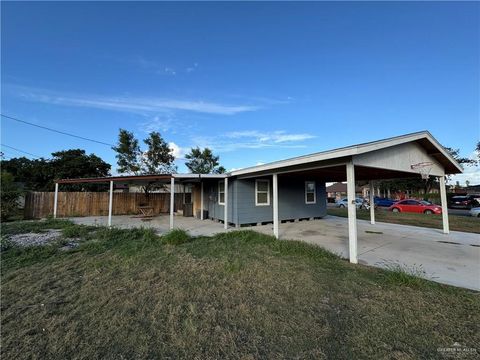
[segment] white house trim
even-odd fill
[[[316,182],[314,181],[305,181],[305,204],[316,204],[317,197],[316,194]],[[309,183],[313,183],[314,187],[313,193],[314,197],[313,201],[308,201],[308,199],[307,194],[309,193],[308,189],[308,185]]]
[[[228,195],[228,178],[225,178],[224,183],[224,189],[225,193],[224,198],[224,229],[227,230],[229,222],[228,221],[228,200],[229,202]]]
[[[255,182],[255,206],[270,206],[270,180],[268,179],[256,179]],[[265,203],[259,203],[258,200],[258,194],[260,193],[266,193],[267,195],[267,202]],[[264,190],[260,191],[258,189],[258,183],[259,183],[262,182],[267,183],[267,189],[265,192]]]
[[[218,204],[221,205],[225,205],[226,193],[226,179],[222,181],[219,181],[218,184]],[[222,203],[220,194],[223,193],[224,195],[224,200]],[[225,190],[221,191],[221,185],[223,185],[224,189]]]
[[[175,187],[175,178],[173,177],[171,177],[170,182],[170,218],[169,220],[170,224],[170,229],[171,231],[174,227],[174,207]]]
[[[279,219],[278,188],[278,176],[277,174],[273,174],[272,180],[273,184],[273,229],[274,235],[278,240],[279,238]]]
[[[351,263],[358,263],[357,254],[357,230],[356,207],[355,180],[355,174],[354,165],[352,161],[346,165],[347,181],[347,187],[348,209],[348,222],[349,244],[349,259]]]

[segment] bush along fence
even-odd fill
[[[108,216],[109,193],[105,192],[58,192],[57,217],[96,216]],[[170,193],[151,193],[148,197],[143,193],[113,193],[113,215],[124,215],[139,214],[138,206],[152,206],[154,214],[169,213]],[[54,192],[28,192],[25,198],[24,219],[35,219],[44,218],[53,215],[54,201]],[[183,193],[175,193],[175,210],[183,208]]]

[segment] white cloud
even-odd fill
[[[169,75],[176,75],[176,71],[172,68],[168,67],[165,67],[164,72]]]
[[[149,119],[141,124],[140,125],[141,130],[145,132],[145,133],[149,133],[153,131],[157,131],[161,133],[169,132],[169,131],[174,133],[175,127],[175,120],[173,114],[165,114],[163,115],[157,115],[150,119]]]
[[[189,73],[193,72],[194,71],[198,68],[198,63],[194,63],[193,66],[190,66],[185,69],[186,72]]]
[[[175,158],[176,159],[184,159],[185,157],[185,155],[188,150],[187,148],[183,148],[173,142],[171,142],[168,144],[172,154]]]
[[[468,180],[470,185],[479,185],[480,183],[480,166],[465,166],[464,168],[464,172],[461,174],[454,175],[450,178],[449,183],[450,184],[456,184],[456,181],[459,181],[460,185],[465,185],[465,181],[467,181]]]
[[[464,170],[462,174],[452,175],[449,181],[449,184],[456,184],[457,181],[459,181],[460,185],[466,185],[464,181],[469,181],[469,185],[480,185],[480,163],[474,166],[470,166],[463,164]],[[474,160],[478,160],[478,155],[476,151],[473,151],[468,157],[469,159]]]
[[[245,112],[256,111],[260,107],[248,105],[233,105],[216,102],[208,102],[200,100],[189,100],[166,98],[149,98],[127,97],[101,96],[86,95],[82,96],[70,95],[60,95],[54,92],[34,89],[24,89],[20,95],[27,100],[58,105],[96,108],[135,113],[142,112],[184,111],[222,115],[233,115]]]
[[[249,130],[245,131],[240,131],[230,132],[216,137],[206,136],[197,136],[192,138],[193,144],[202,148],[207,147],[218,152],[227,152],[245,149],[280,148],[303,148],[307,146],[300,142],[314,138],[316,137],[314,135],[306,134],[290,134],[285,131],[262,132],[254,130]]]
[[[273,142],[274,143],[296,142],[311,139],[316,137],[310,134],[303,133],[293,134],[286,133],[286,131],[261,132],[254,130],[248,130],[246,131],[241,131],[231,132],[226,134],[227,137],[235,139],[240,138],[250,138],[261,143]]]

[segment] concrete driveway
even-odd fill
[[[443,234],[442,230],[421,227],[384,223],[379,223],[372,225],[367,221],[358,219],[358,255],[359,263],[379,267],[387,267],[397,264],[410,269],[416,268],[424,271],[423,277],[442,283],[476,290],[480,290],[480,235],[476,234],[452,231],[449,235]],[[343,257],[348,259],[348,229],[347,218],[328,216],[323,219],[293,223],[280,224],[280,237],[284,239],[297,239],[321,246]],[[273,227],[265,225],[251,228],[271,235]]]
[[[367,221],[358,219],[358,255],[359,263],[377,267],[387,267],[398,264],[409,269],[417,268],[424,271],[423,277],[442,283],[473,289],[480,290],[480,235],[453,231],[448,235],[443,234],[441,230],[411,226],[385,223],[379,223],[372,225]],[[328,216],[323,219],[280,224],[280,238],[304,241],[318,245],[343,257],[348,259],[348,233],[347,218]],[[182,228],[188,231],[192,236],[211,236],[217,233],[224,232],[223,224],[209,220],[202,221],[197,219],[175,216],[175,227]],[[158,216],[147,222],[143,222],[138,218],[126,216],[114,216],[112,220],[114,226],[127,228],[137,226],[152,227],[160,234],[169,231],[169,216]],[[105,216],[70,218],[76,223],[92,225],[105,225],[108,220]],[[249,229],[271,235],[273,234],[272,224],[241,229]],[[239,230],[230,227],[228,231]]]

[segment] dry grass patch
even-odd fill
[[[350,264],[320,248],[300,242],[282,241],[250,231],[233,232],[212,237],[193,238],[173,245],[146,229],[123,230],[99,228],[93,233],[83,234],[84,238],[79,247],[69,252],[50,250],[35,257],[26,250],[9,249],[2,253],[2,359],[71,358],[80,359],[103,358],[109,359],[130,358],[141,359],[164,358],[295,358],[330,359],[375,358],[437,358],[437,347],[448,347],[456,341],[474,348],[479,342],[480,301],[477,293],[421,280],[415,282],[395,281],[395,276],[383,270]]]

